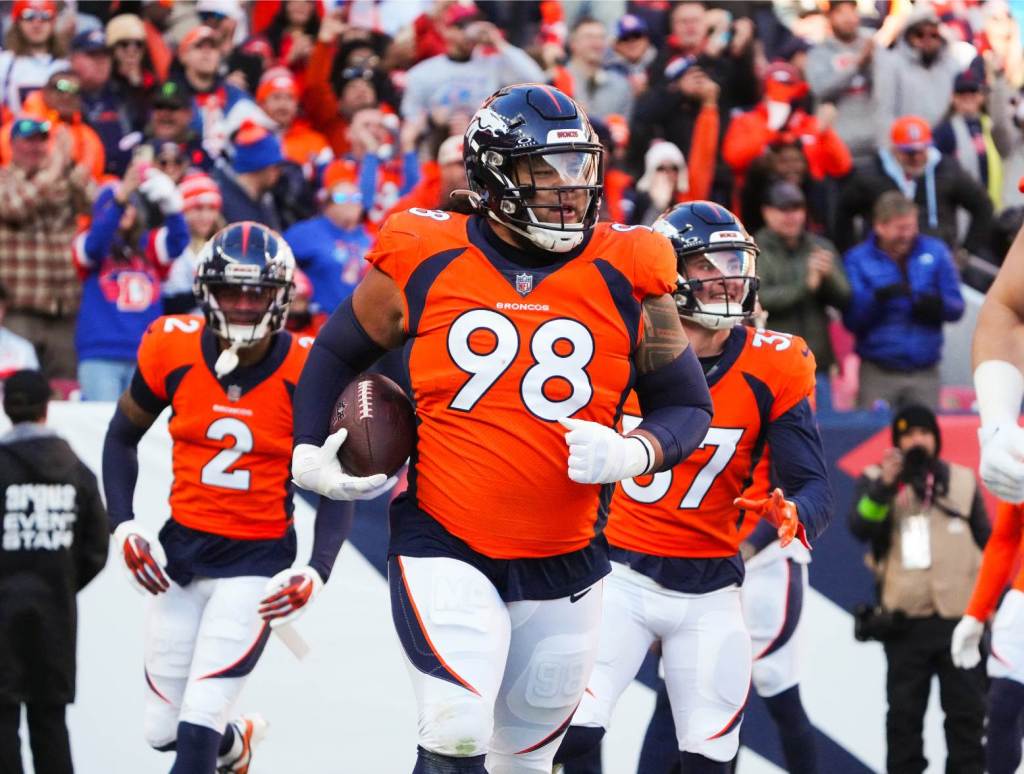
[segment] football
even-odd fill
[[[343,469],[351,475],[363,477],[383,473],[390,476],[398,472],[413,451],[416,434],[414,411],[409,399],[397,384],[385,376],[375,373],[363,373],[350,383],[337,400],[331,416],[330,433],[342,428],[348,429],[348,436],[337,454]]]

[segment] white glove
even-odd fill
[[[979,431],[979,439],[981,448],[980,475],[987,488],[1000,499],[1013,504],[1024,502],[1024,429],[1015,424],[1007,423],[982,427]]]
[[[167,561],[166,556],[158,539],[133,520],[127,520],[118,525],[113,535],[115,546],[121,551],[124,567],[133,585],[140,593],[156,595],[165,592],[170,585],[165,572]]]
[[[302,615],[307,607],[324,586],[323,582],[317,571],[308,566],[289,568],[278,573],[267,582],[265,589],[265,596],[260,602],[258,614],[274,628],[290,623]]]
[[[342,428],[327,438],[321,448],[311,444],[299,444],[294,448],[292,460],[292,471],[293,481],[296,485],[334,500],[371,500],[389,491],[397,482],[397,476],[387,477],[383,473],[365,477],[355,477],[345,473],[338,459],[338,450],[347,437],[347,430]]]
[[[654,451],[649,441],[639,436],[623,436],[612,428],[591,421],[563,418],[558,421],[570,431],[564,437],[569,447],[568,476],[572,481],[583,484],[611,483],[641,475],[649,471],[654,461]]]
[[[951,639],[951,658],[954,665],[962,669],[972,669],[982,660],[979,646],[984,629],[984,623],[971,616],[965,615],[955,627]]]
[[[157,205],[165,216],[183,212],[184,205],[182,195],[173,180],[163,172],[155,169],[147,171],[146,179],[140,184],[139,189],[145,198]]]

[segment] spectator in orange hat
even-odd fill
[[[393,213],[407,210],[416,207],[433,210],[452,210],[458,208],[458,202],[450,197],[454,190],[467,188],[467,181],[463,156],[463,135],[453,135],[444,140],[438,150],[436,160],[423,164],[421,180],[385,214],[384,220]]]
[[[212,178],[201,172],[192,172],[184,177],[177,186],[183,198],[184,216],[189,234],[189,244],[183,253],[174,261],[162,286],[164,309],[166,314],[179,314],[190,313],[198,307],[193,292],[193,285],[197,256],[207,242],[225,223],[222,211],[222,197],[219,188]]]
[[[333,154],[325,136],[311,127],[308,120],[299,115],[299,92],[296,80],[287,68],[277,67],[269,70],[264,74],[256,93],[257,103],[278,126],[284,154],[286,158],[302,167],[307,179],[312,179],[317,170],[333,160]]]
[[[71,139],[71,159],[87,168],[94,179],[98,181],[104,174],[105,156],[103,145],[96,132],[83,121],[81,111],[80,79],[72,70],[61,70],[51,75],[42,89],[29,95],[24,104],[24,114],[50,123],[55,130],[59,127],[66,127]],[[0,131],[0,158],[5,163],[11,159],[10,135],[12,122],[8,122]]]
[[[247,92],[220,76],[220,70],[224,59],[220,46],[221,34],[204,24],[189,31],[179,44],[178,57],[182,65],[185,86],[191,91],[193,112],[191,127],[201,139],[203,149],[214,161],[223,155],[231,137],[246,121],[267,125],[269,121]]]
[[[3,40],[4,51],[0,52],[0,72],[5,74],[0,90],[0,107],[4,121],[21,112],[23,99],[31,92],[42,87],[55,67],[66,64],[61,58],[65,53],[63,45],[56,33],[57,4],[52,0],[16,0],[11,7],[12,22]]]
[[[796,68],[787,63],[774,63],[767,68],[764,77],[764,98],[753,110],[735,116],[730,122],[723,142],[722,155],[733,171],[736,181],[737,205],[748,167],[774,143],[799,138],[812,177],[818,181],[827,177],[839,178],[844,176],[852,169],[852,159],[849,150],[827,120],[822,120],[807,113],[800,105],[808,93],[808,86]]]
[[[962,208],[970,214],[970,225],[962,244],[964,250],[985,258],[989,257],[988,234],[991,228],[993,205],[985,189],[963,169],[954,157],[944,156],[934,147],[931,128],[920,116],[903,116],[892,122],[888,147],[879,149],[870,163],[858,168],[843,185],[837,213],[836,243],[841,249],[846,250],[870,234],[872,211],[881,194],[893,190],[899,191],[916,203],[921,233],[941,238],[961,264],[966,260],[957,233],[957,211]],[[858,231],[855,226],[857,216],[863,219],[863,230]]]
[[[372,239],[365,222],[365,204],[351,166],[335,161],[325,171],[322,193],[326,196],[322,215],[295,224],[284,233],[284,237],[292,249],[298,264],[308,275],[314,286],[310,312],[330,314],[350,295],[369,267],[364,257],[370,248]]]

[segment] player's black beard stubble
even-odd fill
[[[513,245],[500,238],[494,231],[486,217],[481,217],[482,231],[485,238],[492,247],[503,257],[513,263],[526,268],[542,268],[555,265],[567,259],[567,255],[546,251],[528,244],[513,232],[515,238],[521,242],[519,246]],[[571,251],[568,256],[574,255]]]

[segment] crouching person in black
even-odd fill
[[[859,478],[850,519],[853,535],[872,544],[868,559],[878,583],[881,608],[858,618],[858,637],[882,640],[887,658],[887,773],[892,774],[921,774],[928,767],[923,751],[922,731],[932,677],[938,675],[948,753],[945,770],[949,774],[983,774],[982,734],[984,711],[983,676],[980,669],[960,670],[953,665],[950,653],[951,634],[967,606],[980,565],[981,551],[991,531],[973,470],[940,460],[941,434],[934,412],[922,405],[910,405],[897,412],[892,425],[892,446],[877,465],[869,466]]]
[[[107,518],[95,477],[64,441],[45,425],[49,392],[48,382],[39,371],[18,371],[3,384],[3,408],[14,427],[0,437],[0,508],[2,512],[2,543],[0,547],[0,773],[21,774],[20,705],[26,705],[31,750],[36,774],[65,774],[73,771],[64,707],[74,700],[76,655],[76,596],[104,567],[109,541]]]

